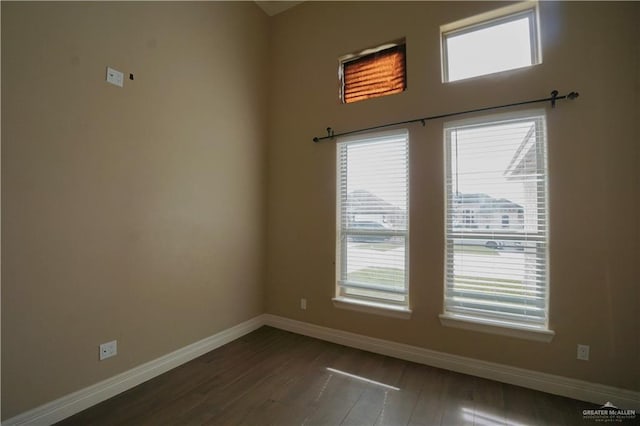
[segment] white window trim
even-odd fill
[[[544,342],[550,342],[556,333],[549,328],[550,302],[550,284],[548,279],[545,295],[547,315],[546,322],[543,326],[537,327],[524,325],[501,320],[492,320],[488,318],[445,312],[439,315],[440,322],[444,326],[486,333]],[[487,123],[494,121],[500,121],[524,119],[535,116],[542,116],[546,117],[545,110],[539,108],[505,113],[500,113],[474,117],[447,122],[443,127],[443,136],[446,144],[446,132],[448,128]],[[446,294],[446,278],[444,284],[442,305],[444,310]],[[547,251],[547,273],[550,274],[549,254]],[[547,228],[547,242],[549,246],[551,238],[549,228]],[[447,261],[445,255],[444,272],[444,277],[446,277]],[[446,149],[443,150],[446,175]],[[443,221],[446,225],[447,212],[445,208]],[[445,187],[444,194],[446,206],[447,192]]]
[[[367,313],[390,317],[402,319],[410,319],[412,312],[410,308],[406,307],[366,301],[344,297],[335,297],[332,299],[334,307],[338,308]]]
[[[441,68],[442,83],[455,83],[461,81],[476,79],[500,73],[510,72],[532,67],[542,63],[542,54],[539,23],[539,6],[537,0],[528,0],[493,10],[447,24],[440,26]],[[479,75],[461,79],[450,81],[448,75],[448,56],[446,38],[450,35],[460,34],[469,32],[518,19],[518,18],[530,14],[533,21],[530,27],[532,58],[531,65]]]
[[[442,128],[445,130],[452,127],[457,127],[490,123],[494,121],[504,121],[526,119],[535,116],[546,116],[546,110],[543,108],[532,108],[523,110],[482,115],[478,115],[473,117],[459,119],[445,122]]]
[[[341,202],[339,198],[339,190],[338,190],[336,206],[336,272],[333,305],[337,308],[404,319],[410,319],[412,312],[410,305],[410,278],[409,274],[410,244],[409,236],[410,232],[410,196],[407,197],[407,224],[405,237],[405,252],[404,265],[406,300],[406,304],[399,304],[391,302],[377,301],[354,298],[342,295],[340,285],[342,268],[346,268],[342,254],[340,225],[341,209]],[[395,135],[404,134],[409,145],[409,133],[408,129],[403,128],[372,133],[366,135],[367,138],[385,137]],[[340,182],[341,175],[338,145],[336,143],[336,182]],[[355,135],[341,138],[337,142],[349,142],[362,140],[364,135]],[[409,162],[407,162],[407,183],[410,189],[410,177]]]
[[[439,315],[440,322],[444,326],[486,333],[544,342],[550,342],[555,335],[554,331],[547,328],[524,327],[516,324],[508,325],[504,322],[494,322],[488,319],[446,313]]]

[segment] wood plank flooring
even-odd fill
[[[582,409],[594,408],[591,404],[370,353],[263,326],[254,332],[63,421],[58,425],[378,425],[468,425],[483,426],[576,425],[582,423]]]

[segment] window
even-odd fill
[[[343,103],[350,103],[375,97],[383,96],[403,92],[406,88],[406,69],[405,46],[404,41],[392,43],[362,52],[358,55],[349,55],[341,58],[339,72],[341,86],[340,97]]]
[[[335,301],[391,310],[408,312],[408,185],[408,131],[401,130],[340,139],[337,146],[337,293]]]
[[[443,81],[449,82],[529,66],[540,63],[540,52],[538,40],[537,2],[523,2],[501,9],[450,24],[441,27],[443,60]]]
[[[530,113],[526,115],[499,117],[490,121],[466,121],[448,124],[445,128],[446,164],[446,254],[444,318],[519,329],[547,331],[548,257],[548,230],[545,120],[543,112]]]

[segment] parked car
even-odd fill
[[[481,246],[485,247],[489,249],[500,250],[514,250],[521,251],[525,249],[520,241],[508,240],[479,239],[468,239],[454,239],[454,244],[459,245],[477,246]]]
[[[523,244],[519,241],[507,240],[489,240],[485,243],[485,247],[492,249],[501,250],[524,250]]]
[[[349,230],[366,231],[384,231],[390,229],[378,222],[368,221],[356,221],[349,224]],[[391,236],[387,235],[373,234],[357,234],[348,236],[348,241],[355,242],[382,242],[390,240]]]

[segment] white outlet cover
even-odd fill
[[[102,360],[112,357],[116,355],[117,355],[117,340],[116,340],[101,344],[99,347],[99,359]]]
[[[577,359],[580,360],[588,361],[589,359],[589,353],[590,347],[587,345],[578,344],[577,349]]]
[[[122,87],[123,87],[124,78],[123,73],[110,67],[107,67],[106,77],[106,81],[117,86]]]

